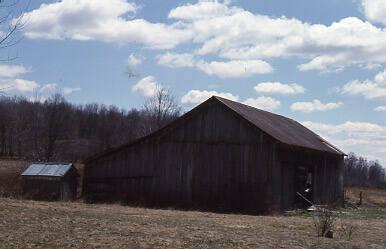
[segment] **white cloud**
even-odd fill
[[[128,65],[133,66],[134,66],[138,65],[142,63],[142,58],[139,57],[133,54],[130,54],[128,58]]]
[[[165,54],[158,56],[158,64],[166,66],[173,68],[188,67],[193,67],[209,75],[214,75],[221,78],[230,78],[247,77],[252,76],[258,74],[262,74],[271,73],[273,69],[270,64],[264,61],[260,60],[239,60],[219,61],[215,61],[207,62],[201,59],[197,59],[193,54],[185,53],[180,54],[176,53],[165,53]]]
[[[173,53],[168,52],[158,57],[158,64],[166,66],[173,68],[188,67],[194,67],[196,64],[195,58],[192,54],[184,53],[181,54]]]
[[[2,64],[4,65],[0,65],[0,78],[14,78],[31,71],[31,70],[23,66],[19,65],[10,65]]]
[[[368,20],[373,22],[376,23],[380,23],[384,25],[386,25],[386,4],[384,0],[362,0],[361,2],[364,12],[365,15]]]
[[[374,108],[374,111],[381,112],[386,111],[386,106],[376,106],[378,107]]]
[[[185,94],[181,99],[181,104],[195,105],[199,104],[203,102],[213,96],[217,96],[221,97],[235,101],[239,101],[239,97],[231,93],[223,92],[212,91],[202,90],[191,90]],[[274,110],[280,107],[280,101],[270,97],[261,96],[256,98],[249,98],[241,103],[252,106],[260,109],[269,110]]]
[[[259,96],[261,97],[253,98],[249,98],[242,102],[245,104],[261,109],[268,110],[274,110],[280,107],[280,101],[277,100],[271,97]]]
[[[264,82],[257,84],[254,88],[255,91],[260,94],[279,94],[288,95],[301,94],[305,92],[305,88],[304,87],[300,85],[295,83],[289,84],[285,84],[278,82]]]
[[[339,124],[331,124],[307,121],[302,123],[302,124],[314,131],[347,153],[350,152],[354,152],[360,155],[366,156],[370,159],[378,159],[386,166],[386,127],[378,124],[365,122],[359,122],[349,121]]]
[[[77,87],[73,88],[69,87],[64,87],[62,90],[62,91],[64,95],[68,95],[73,93],[81,91],[81,88]]]
[[[375,76],[373,80],[363,80],[365,81],[354,80],[344,85],[341,91],[341,93],[345,94],[354,95],[361,95],[368,99],[373,99],[386,98],[386,70],[385,70],[381,72],[380,72]]]
[[[23,31],[27,37],[34,39],[55,39],[60,40],[64,39],[81,40],[98,40],[107,42],[126,43],[139,43],[151,48],[162,49],[172,48],[191,37],[189,30],[182,30],[174,26],[161,23],[152,23],[142,19],[132,19],[138,8],[136,4],[127,2],[126,0],[111,0],[107,1],[99,0],[63,0],[47,4],[43,4],[38,8],[26,13],[24,17],[29,22]]]
[[[38,102],[43,103],[49,98],[42,96],[32,96],[27,99],[31,102]]]
[[[64,0],[47,4],[42,4],[39,8],[26,13],[25,17],[28,23],[24,31],[25,35],[31,38],[84,40],[95,40],[119,43],[137,43],[149,48],[162,49],[170,49],[184,43],[189,43],[190,47],[194,47],[194,51],[187,51],[198,55],[214,55],[213,62],[206,62],[199,59],[196,67],[209,74],[225,75],[217,71],[218,67],[228,67],[224,63],[230,65],[252,60],[260,66],[240,67],[225,77],[236,77],[271,72],[272,68],[264,61],[270,58],[281,58],[296,57],[307,61],[298,66],[299,70],[304,71],[310,70],[329,71],[341,70],[350,65],[375,65],[386,62],[386,30],[356,17],[348,17],[334,22],[329,25],[307,23],[295,18],[279,17],[273,17],[252,13],[239,7],[234,6],[231,1],[201,0],[194,4],[190,3],[178,6],[170,11],[168,16],[171,22],[153,23],[143,19],[134,19],[138,7],[133,3],[122,0],[103,1],[99,0]],[[366,15],[369,20],[383,21],[385,5],[382,0],[362,0]]]
[[[291,108],[292,111],[296,111],[309,113],[314,112],[326,111],[336,109],[342,106],[343,104],[342,102],[338,102],[322,103],[318,100],[316,99],[311,102],[296,102],[292,104],[290,108]]]
[[[0,82],[0,89],[5,89],[5,91],[12,91],[28,92],[32,92],[39,87],[39,84],[37,82],[29,80],[21,79],[13,79],[9,80],[5,80]]]
[[[202,90],[204,91],[196,90],[190,90],[189,92],[184,95],[181,99],[181,103],[184,104],[196,105],[201,103],[213,96],[218,96],[235,101],[237,101],[239,97],[230,93],[220,92],[214,91],[210,91]]]
[[[178,7],[170,12],[169,16],[181,21],[187,30],[191,30],[193,34],[193,43],[201,45],[197,51],[200,55],[213,54],[230,60],[254,60],[258,59],[296,57],[310,60],[299,66],[299,70],[305,71],[310,70],[333,71],[340,70],[349,65],[355,65],[371,63],[380,63],[386,61],[386,30],[377,27],[368,22],[359,19],[355,17],[348,17],[335,22],[329,25],[305,23],[297,19],[284,17],[276,18],[252,13],[240,8],[234,8],[228,3],[223,3],[216,1],[194,3]],[[204,13],[204,18],[194,18],[192,14],[197,12]]]
[[[264,61],[260,60],[233,60],[229,61],[223,62],[218,61],[206,62],[200,62],[197,64],[197,68],[209,75],[213,75],[217,76],[221,78],[228,78],[247,77],[258,74],[262,74],[271,73],[273,69],[271,65]]]
[[[56,92],[57,88],[57,84],[56,83],[52,83],[50,84],[46,84],[42,86],[39,90],[40,93],[50,94],[54,94],[52,93]]]
[[[132,91],[146,97],[150,97],[155,95],[157,90],[157,89],[162,85],[158,83],[153,76],[148,76],[146,77],[145,77],[139,81],[132,87]]]
[[[195,20],[210,19],[215,17],[219,17],[234,14],[241,10],[236,7],[229,7],[230,1],[215,1],[201,0],[194,4],[188,4],[177,7],[175,9],[171,10],[168,17],[171,18],[183,20]]]

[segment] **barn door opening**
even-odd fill
[[[299,166],[297,166],[295,172],[295,196],[296,194],[295,202],[296,206],[302,208],[307,207],[311,205],[310,202],[313,202],[313,171],[311,167]]]

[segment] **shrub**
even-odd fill
[[[317,236],[321,237],[325,237],[332,238],[333,236],[333,231],[335,227],[335,223],[338,216],[335,212],[329,209],[325,208],[318,207],[314,212],[313,215],[313,219],[315,230],[317,234]]]

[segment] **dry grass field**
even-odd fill
[[[16,198],[0,198],[0,248],[187,248],[319,248],[348,248],[352,249],[367,248],[386,248],[386,192],[381,190],[361,189],[348,189],[346,193],[349,200],[355,204],[359,195],[359,191],[363,191],[364,205],[358,209],[350,208],[340,210],[340,214],[334,234],[334,238],[318,238],[315,233],[312,216],[307,213],[301,213],[295,212],[290,214],[277,216],[256,216],[229,214],[219,214],[203,212],[149,209],[129,207],[116,204],[107,205],[103,204],[93,205],[80,202],[42,202],[23,200]],[[11,169],[15,172],[22,170],[27,163],[23,162],[12,164],[8,163],[8,170],[0,168],[0,176]],[[351,240],[347,234],[347,227],[352,227],[354,231]],[[9,178],[3,176],[0,180],[6,179],[8,184]]]
[[[355,210],[344,210],[343,219],[344,224],[349,224],[355,227],[355,231],[350,241],[340,228],[340,220],[333,239],[316,237],[313,226],[312,218],[306,214],[290,216],[256,216],[225,214],[219,214],[200,212],[135,208],[118,205],[93,205],[76,202],[72,203],[48,202],[41,202],[0,198],[0,248],[316,248],[386,248],[386,210],[372,207]]]
[[[21,184],[21,179],[20,175],[28,166],[29,162],[25,161],[10,160],[6,160],[2,159],[4,160],[0,160],[0,197],[6,197],[10,196],[14,197],[18,197],[20,192]]]

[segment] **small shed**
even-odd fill
[[[39,200],[72,200],[76,198],[77,194],[77,184],[79,175],[76,168],[70,163],[33,163],[21,174],[22,178],[22,192],[24,197]]]

